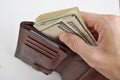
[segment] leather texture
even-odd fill
[[[66,46],[62,43],[61,42],[57,42],[43,34],[35,29],[33,26],[34,23],[32,22],[22,22],[20,25],[19,37],[17,46],[15,56],[21,60],[29,65],[30,65],[35,69],[44,73],[48,75],[49,74],[53,71],[55,71],[59,73],[61,75],[62,79],[63,80],[109,80],[103,76],[98,72],[90,67],[90,66],[86,64],[82,58],[72,51]],[[96,40],[97,38],[97,34],[92,34],[96,36]]]

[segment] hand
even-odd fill
[[[109,79],[114,80],[120,80],[120,18],[119,16],[109,15],[101,15],[89,13],[83,12],[81,12],[81,15],[83,19],[88,27],[92,27],[97,31],[99,35],[98,37],[97,46],[92,46],[87,44],[79,37],[75,35],[68,33],[62,33],[59,38],[64,43],[71,49],[83,58],[88,64],[89,65],[105,76]]]

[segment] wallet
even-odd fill
[[[23,22],[21,22],[20,27],[18,42],[15,54],[15,56],[24,62],[31,66],[35,69],[44,73],[47,75],[54,71],[58,72],[61,75],[62,79],[63,80],[109,80],[106,78],[94,69],[89,66],[82,58],[75,53],[62,43],[60,42],[55,41],[49,37],[43,34],[39,31],[33,27],[34,23],[35,22],[31,22],[25,21]]]

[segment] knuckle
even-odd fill
[[[114,22],[115,23],[119,21],[120,19],[120,17],[115,15],[111,15],[109,16],[113,23]]]

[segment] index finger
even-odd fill
[[[99,34],[101,30],[108,26],[106,23],[108,22],[101,16],[101,15],[93,13],[81,12],[81,14],[80,12],[81,16],[88,27],[93,27]]]

